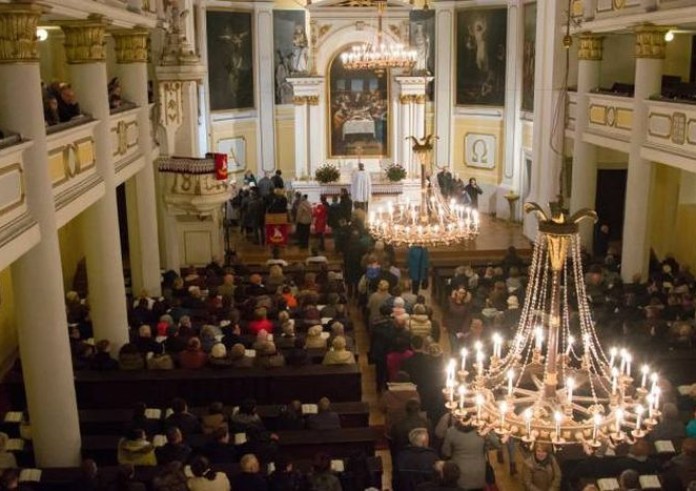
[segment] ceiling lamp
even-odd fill
[[[374,42],[358,45],[354,45],[351,50],[341,54],[341,60],[345,68],[349,70],[373,70],[379,75],[383,74],[387,69],[396,68],[411,69],[416,62],[417,54],[414,49],[409,49],[400,43],[393,43],[386,39],[383,30],[383,14],[386,8],[386,0],[375,1],[378,11],[378,28]]]
[[[539,441],[556,445],[582,445],[588,454],[603,445],[611,445],[644,437],[658,421],[660,395],[657,375],[645,365],[639,370],[627,349],[612,348],[607,356],[598,340],[587,299],[582,268],[578,222],[585,218],[598,219],[594,211],[584,209],[569,217],[563,212],[561,203],[551,203],[551,217],[536,203],[526,203],[525,212],[535,211],[539,219],[539,231],[535,242],[524,306],[515,337],[506,343],[499,334],[494,334],[490,344],[492,352],[485,353],[482,343],[476,343],[470,352],[462,348],[460,360],[451,360],[447,370],[445,394],[447,407],[457,419],[475,425],[481,434],[493,430],[502,438],[513,437],[531,445]],[[570,307],[571,301],[577,304],[577,310]]]
[[[395,246],[446,246],[472,240],[479,234],[479,216],[477,210],[465,206],[443,196],[436,179],[426,180],[426,168],[430,168],[430,163],[435,136],[429,134],[420,139],[410,135],[413,150],[421,163],[421,202],[412,202],[408,199],[395,202],[387,202],[386,207],[378,206],[376,211],[370,211],[367,224],[369,232],[376,239]],[[426,125],[424,120],[424,134]]]

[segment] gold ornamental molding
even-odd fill
[[[67,21],[61,24],[61,28],[65,35],[65,51],[68,64],[80,64],[104,62],[106,58],[105,38],[106,28],[109,24],[102,16],[97,16],[85,20]]]
[[[635,33],[635,54],[636,58],[664,59],[666,52],[666,42],[664,36],[669,29],[665,27],[661,27],[650,25],[644,25],[636,28]]]
[[[9,4],[0,4],[0,63],[26,63],[39,61],[36,30],[39,19],[43,11],[42,7],[33,3],[13,3]]]
[[[411,103],[418,104],[425,104],[426,100],[426,94],[407,94],[399,96],[400,103],[406,105]]]
[[[319,103],[319,96],[306,96],[307,104],[313,106],[317,106]]]
[[[315,106],[319,104],[319,96],[313,95],[307,96],[293,96],[293,104],[297,106],[302,106],[306,104],[310,105]]]
[[[149,35],[149,31],[144,28],[135,28],[133,29],[119,29],[112,32],[115,43],[115,50],[117,63],[121,64],[138,63],[147,63],[148,59]]]
[[[603,37],[591,34],[582,34],[579,38],[578,60],[595,61],[601,61],[603,56]]]

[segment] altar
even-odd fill
[[[420,200],[421,192],[420,179],[406,179],[400,182],[395,183],[384,180],[375,180],[373,175],[372,188],[372,198],[369,205],[376,205],[385,204],[390,201],[395,202],[399,200],[407,200],[416,201]],[[342,179],[342,182],[328,183],[326,184],[315,181],[297,180],[291,183],[292,190],[307,195],[310,202],[314,203],[319,201],[322,195],[327,196],[330,202],[332,196],[339,196],[342,188],[344,188],[350,192],[351,185],[349,180]]]

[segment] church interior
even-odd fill
[[[696,490],[696,277],[696,6],[693,0],[0,0],[0,415],[0,490],[323,490]]]

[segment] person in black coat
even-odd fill
[[[302,474],[294,470],[292,462],[281,456],[275,461],[275,469],[270,475],[268,479],[268,487],[269,491],[302,491],[306,489],[308,485],[306,480]]]
[[[410,445],[401,451],[397,456],[394,477],[394,491],[415,491],[418,485],[432,480],[434,473],[434,466],[438,459],[437,453],[432,449],[428,447],[429,442],[428,431],[424,428],[416,428],[409,433],[409,439]]]
[[[182,434],[179,428],[175,426],[172,426],[168,428],[166,433],[167,443],[155,450],[158,465],[164,465],[174,461],[186,463],[192,451],[191,447],[184,443]]]
[[[193,434],[200,434],[202,430],[200,422],[197,417],[189,412],[186,401],[180,398],[174,398],[171,407],[173,413],[164,420],[165,428],[178,427],[185,438]]]
[[[268,484],[261,474],[259,461],[254,454],[245,454],[240,461],[241,473],[234,476],[232,480],[232,489],[235,491],[268,491]]]
[[[480,187],[479,187],[475,178],[470,178],[468,184],[464,188],[464,190],[469,199],[469,206],[474,209],[478,209],[478,198],[483,192]]]
[[[214,431],[211,436],[211,440],[202,447],[201,452],[207,457],[211,464],[225,464],[235,462],[237,461],[238,455],[235,447],[230,441],[230,436],[227,426],[222,426]]]

